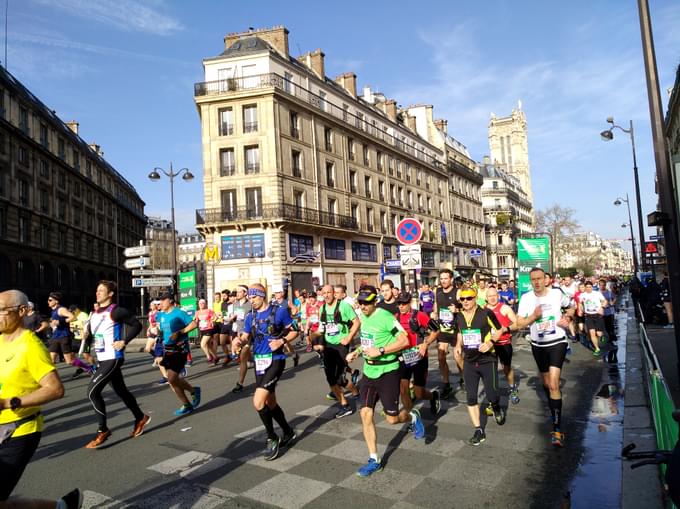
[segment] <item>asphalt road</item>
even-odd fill
[[[73,368],[59,368],[67,390],[64,398],[45,407],[46,427],[40,446],[13,495],[56,498],[77,486],[86,493],[84,507],[212,508],[219,507],[347,508],[484,507],[546,508],[560,506],[583,452],[581,443],[593,396],[599,388],[603,364],[577,343],[563,372],[564,419],[567,447],[561,450],[549,446],[549,419],[542,389],[536,390],[536,367],[525,340],[519,339],[514,364],[520,375],[520,404],[510,406],[506,426],[488,423],[486,443],[474,448],[464,442],[473,434],[462,394],[443,402],[441,415],[432,419],[426,404],[421,411],[427,426],[427,439],[416,442],[403,426],[390,426],[378,418],[378,445],[386,464],[383,471],[363,480],[354,473],[368,459],[358,414],[334,421],[332,403],[324,399],[327,387],[315,355],[303,353],[300,367],[287,369],[276,391],[281,405],[300,438],[276,460],[268,463],[258,457],[264,441],[261,423],[251,404],[254,375],[249,372],[245,391],[234,396],[230,391],[238,376],[235,368],[208,367],[198,349],[189,376],[190,383],[202,386],[203,402],[195,413],[178,419],[172,413],[179,403],[169,387],[157,386],[158,373],[147,354],[129,352],[124,370],[127,383],[152,421],[142,436],[131,440],[132,416],[109,387],[105,392],[113,437],[97,451],[83,448],[97,430],[96,418],[86,397],[87,377],[69,380]],[[430,356],[430,386],[439,382],[434,349]]]

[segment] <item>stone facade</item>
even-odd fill
[[[180,272],[193,270],[196,274],[196,296],[199,298],[205,298],[211,303],[211,298],[207,292],[207,282],[205,254],[206,242],[202,235],[198,233],[186,233],[178,236],[178,247],[177,251],[178,259],[178,269]]]
[[[144,204],[130,183],[104,159],[101,149],[97,144],[88,144],[78,136],[78,122],[64,122],[5,69],[0,68],[0,289],[17,288],[25,292],[41,311],[45,311],[48,292],[58,290],[63,292],[66,304],[76,303],[86,309],[92,306],[97,280],[104,279],[119,281],[119,303],[131,308],[134,304],[129,271],[120,268],[124,260],[123,248],[136,245],[144,238]]]

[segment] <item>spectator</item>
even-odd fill
[[[668,320],[668,324],[664,328],[674,328],[673,317],[672,304],[671,299],[669,279],[668,273],[664,271],[663,275],[664,275],[663,279],[660,285],[661,290],[660,294],[663,305],[665,309]]]

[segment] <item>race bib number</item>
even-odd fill
[[[599,308],[600,307],[598,302],[588,300],[586,301],[585,302],[585,312],[589,314],[594,314],[598,312]]]
[[[480,329],[462,329],[462,335],[464,348],[469,349],[478,349],[482,342],[482,337]]]
[[[446,322],[448,323],[453,322],[453,313],[448,309],[440,309],[439,312],[439,318],[442,322]]]
[[[361,341],[361,347],[364,351],[371,348],[374,348],[375,344],[374,336],[372,334],[364,333],[362,332],[360,337]]]
[[[202,319],[200,320],[199,321],[199,327],[200,329],[204,329],[208,328],[208,320]]]
[[[536,321],[538,331],[539,335],[546,335],[553,334],[556,329],[556,321],[554,316],[546,316]]]
[[[96,353],[97,352],[104,352],[105,350],[105,344],[104,335],[102,334],[95,334],[94,343]]]
[[[267,354],[256,354],[254,357],[256,374],[261,375],[266,371],[266,369],[270,367],[272,363],[272,354],[271,353]]]
[[[329,336],[334,336],[338,334],[339,332],[339,328],[338,324],[334,323],[327,323],[325,327],[325,333]]]
[[[239,310],[241,311],[237,311],[236,315],[236,319],[240,321],[243,321],[245,315],[243,310]]]
[[[415,347],[402,351],[402,356],[405,366],[409,367],[413,366],[418,363],[421,359],[418,348]]]
[[[309,320],[311,324],[315,324],[319,322],[319,318],[318,315],[311,315],[309,318]]]

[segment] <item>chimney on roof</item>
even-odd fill
[[[415,132],[417,131],[416,121],[416,117],[409,115],[405,110],[404,114],[406,115],[407,123],[408,128]]]
[[[265,41],[286,59],[289,57],[289,52],[288,37],[289,31],[282,24],[271,28],[253,29],[244,32],[227,34],[224,38],[225,46],[226,50],[236,41],[244,37],[255,36]]]
[[[385,112],[390,120],[397,123],[397,107],[396,100],[389,99],[384,102],[385,108]]]
[[[357,96],[356,81],[356,74],[351,72],[347,72],[335,78],[335,82],[339,85],[346,91],[354,98],[358,97]]]
[[[101,150],[101,146],[95,143],[90,143],[89,146],[98,156],[103,157],[103,151]]]
[[[438,119],[433,122],[436,128],[443,132],[447,135],[447,127],[448,121],[444,119]]]
[[[69,122],[65,122],[65,124],[71,131],[77,135],[78,135],[79,131],[79,124],[77,121],[73,120]]]
[[[325,54],[319,48],[311,52],[306,53],[297,59],[300,61],[316,74],[320,79],[324,80],[325,78],[324,60]]]

